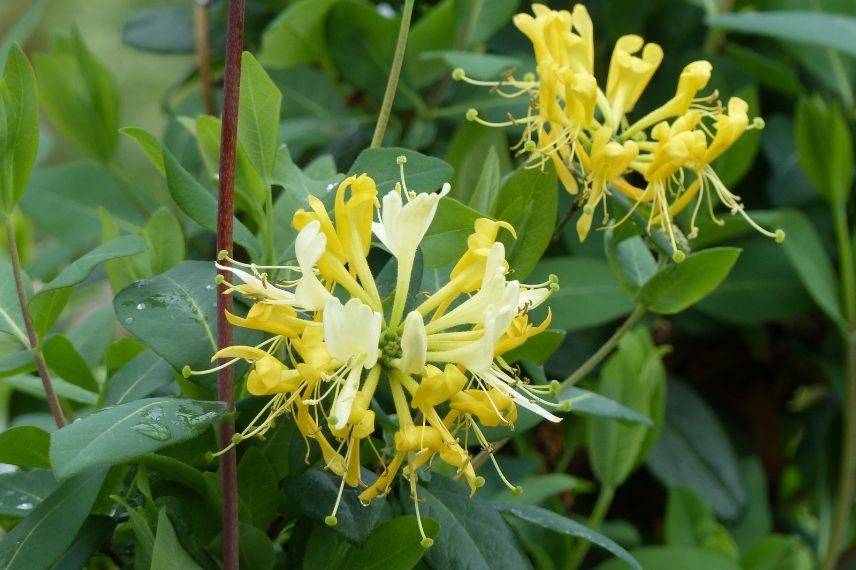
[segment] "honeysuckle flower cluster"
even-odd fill
[[[232,324],[273,335],[257,346],[231,346],[217,352],[213,359],[230,359],[223,367],[242,359],[253,363],[245,385],[251,394],[271,397],[261,412],[234,441],[265,434],[281,416],[292,416],[303,438],[315,441],[327,469],[341,478],[339,496],[326,523],[334,525],[344,486],[360,488],[359,499],[366,503],[387,493],[398,472],[407,477],[415,501],[419,468],[439,460],[453,467],[474,493],[483,482],[471,464],[470,444],[491,450],[483,426],[513,426],[520,406],[556,423],[561,420],[547,409],[563,407],[550,400],[557,386],[528,383],[502,357],[548,327],[551,313],[539,324],[531,323],[531,310],[543,303],[558,286],[554,276],[546,283],[528,286],[510,278],[500,231],[515,232],[507,223],[483,218],[476,221],[465,252],[452,270],[449,282],[433,293],[411,292],[411,275],[419,246],[449,185],[437,193],[412,193],[406,188],[403,157],[399,158],[401,181],[379,201],[375,183],[367,174],[346,178],[336,190],[332,219],[321,200],[310,196],[308,209],[294,214],[296,266],[261,266],[241,263],[222,255],[229,265],[216,265],[238,278],[227,293],[239,293],[253,303],[245,317],[226,314]],[[383,299],[367,259],[373,235],[395,258],[397,269],[395,292]],[[382,390],[393,402],[398,425],[391,451],[386,455],[376,447],[372,435],[378,433],[372,401]],[[382,470],[373,482],[365,482],[361,473],[361,449],[372,448]],[[185,374],[210,373],[185,369]]]
[[[699,95],[710,79],[712,67],[706,60],[689,63],[680,74],[674,96],[661,106],[631,122],[628,118],[663,59],[662,47],[633,34],[618,38],[610,61],[605,91],[594,75],[593,23],[585,7],[578,4],[570,11],[554,11],[541,4],[533,4],[533,15],[522,13],[514,16],[514,25],[532,41],[537,71],[517,80],[511,72],[500,81],[480,81],[467,77],[464,69],[455,69],[453,78],[477,85],[489,86],[501,97],[529,96],[530,103],[527,115],[499,123],[481,120],[476,109],[469,109],[467,119],[491,126],[523,126],[523,136],[514,149],[527,157],[527,166],[540,167],[551,161],[566,191],[578,197],[583,207],[576,227],[580,241],[588,236],[598,204],[602,203],[604,224],[609,220],[605,198],[613,189],[632,199],[633,207],[647,210],[648,230],[658,225],[669,236],[678,261],[683,257],[677,246],[674,216],[691,207],[689,238],[697,236],[696,219],[705,201],[711,217],[717,224],[723,224],[714,211],[714,197],[733,213],[742,215],[757,231],[778,241],[785,239],[783,230],[769,231],[756,224],[746,213],[742,200],[725,186],[711,164],[749,129],[764,127],[762,118],[749,119],[747,102],[734,96],[724,104],[717,93]]]

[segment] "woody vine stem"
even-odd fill
[[[217,214],[217,252],[227,251],[230,259],[233,254],[234,187],[235,183],[237,132],[242,49],[243,44],[245,0],[230,0],[229,4],[221,136],[219,180],[219,196]],[[233,448],[220,455],[222,502],[222,524],[223,566],[225,570],[237,570],[239,550],[238,541],[237,478],[236,454]],[[232,345],[232,328],[225,315],[232,310],[232,296],[224,294],[229,285],[227,273],[221,269],[217,293],[217,313],[218,349]],[[226,403],[229,412],[234,412],[234,380],[232,367],[227,366],[218,371],[218,398]],[[230,444],[235,432],[234,418],[229,414],[220,423],[220,446],[223,450]]]

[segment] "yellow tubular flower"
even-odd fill
[[[449,187],[432,196],[409,192],[403,179],[404,160],[400,158],[402,195],[393,190],[379,203],[374,181],[364,174],[343,180],[336,195],[333,217],[318,200],[310,200],[308,210],[296,213],[292,223],[299,229],[294,248],[298,266],[260,267],[225,258],[227,268],[244,283],[230,288],[229,292],[243,293],[252,304],[246,317],[226,314],[232,324],[265,332],[272,336],[256,346],[231,346],[215,354],[215,358],[230,358],[225,367],[240,359],[252,362],[245,389],[253,395],[270,396],[270,400],[227,449],[246,438],[263,435],[284,415],[292,416],[302,436],[320,450],[324,468],[341,478],[339,495],[326,522],[333,525],[345,486],[361,488],[360,499],[366,502],[387,492],[400,471],[408,478],[418,515],[417,484],[421,471],[439,460],[456,469],[474,492],[484,480],[476,475],[465,441],[489,448],[479,426],[514,423],[520,405],[553,422],[561,419],[546,410],[559,405],[545,398],[553,395],[549,386],[525,383],[500,355],[546,329],[550,316],[538,326],[529,325],[528,311],[544,302],[557,287],[555,279],[529,286],[506,278],[505,246],[498,239],[501,229],[516,235],[509,223],[479,218],[449,281],[414,310],[406,309],[413,268],[412,259]],[[382,471],[373,483],[362,479],[363,446],[382,441],[372,398],[381,383],[386,383],[393,400],[398,426],[394,433],[395,455],[389,462],[378,452]],[[372,232],[397,259],[397,275],[391,303],[381,304],[367,256],[372,243]],[[289,280],[270,282],[260,269],[288,272]],[[452,413],[442,419],[437,406],[451,406]],[[188,375],[212,372],[208,371],[184,370]]]
[[[612,116],[611,126],[617,127],[626,112],[631,112],[663,59],[663,51],[659,45],[652,43],[645,44],[644,39],[636,35],[627,35],[621,37],[616,43],[610,63],[607,85],[606,96],[611,106]],[[641,51],[641,56],[633,55]]]

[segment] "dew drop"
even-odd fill
[[[15,507],[19,510],[30,510],[34,508],[34,504],[30,502],[24,502],[19,504]]]
[[[134,320],[133,317],[126,317],[124,320],[125,323],[128,324],[132,324]]]
[[[214,286],[210,284],[209,284],[204,287],[208,290],[213,290]]]
[[[144,422],[131,427],[131,430],[158,441],[166,441],[171,439],[171,432],[164,426],[154,423]]]
[[[142,310],[146,308],[146,307],[145,303],[140,303],[136,305],[136,309],[138,310]]]

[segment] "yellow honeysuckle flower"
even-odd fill
[[[551,314],[538,327],[529,324],[529,314],[558,287],[555,279],[529,286],[507,278],[508,266],[499,231],[516,232],[507,222],[477,219],[466,250],[452,269],[450,281],[406,314],[415,255],[449,185],[436,194],[418,194],[408,191],[401,158],[401,182],[378,201],[376,183],[365,174],[346,178],[337,189],[332,217],[317,200],[310,200],[308,211],[299,211],[291,221],[299,231],[294,244],[297,265],[255,266],[221,256],[224,266],[244,283],[228,288],[253,302],[246,316],[226,314],[232,324],[269,333],[271,337],[254,347],[233,346],[216,353],[215,358],[230,358],[225,367],[242,358],[252,364],[245,387],[249,393],[271,397],[262,411],[232,442],[265,434],[282,415],[291,416],[304,439],[317,443],[325,468],[341,478],[340,494],[326,522],[334,524],[344,486],[363,487],[360,499],[366,502],[387,492],[399,471],[409,479],[415,500],[419,471],[437,460],[450,465],[475,490],[484,481],[475,473],[466,444],[470,433],[481,447],[491,449],[479,425],[509,425],[517,418],[517,406],[522,406],[551,421],[561,420],[546,409],[560,407],[550,399],[555,387],[524,382],[500,355],[546,329]],[[387,465],[381,457],[381,474],[372,482],[362,481],[360,447],[379,441],[372,402],[379,387],[392,394],[398,428],[394,435],[395,455]],[[397,275],[391,305],[382,305],[368,257],[372,232],[396,259]],[[211,372],[185,370],[186,375]]]
[[[673,257],[678,262],[685,256],[677,247],[675,216],[694,203],[694,212],[689,221],[691,238],[697,234],[696,215],[703,196],[716,195],[732,214],[741,214],[754,229],[781,242],[785,233],[763,229],[748,217],[739,198],[724,187],[711,163],[751,128],[763,128],[762,119],[749,120],[748,109],[730,99],[725,113],[717,92],[699,96],[709,83],[714,67],[706,60],[694,61],[682,68],[673,97],[635,121],[628,119],[664,58],[663,48],[636,35],[626,35],[618,39],[613,50],[605,83],[594,77],[593,25],[586,9],[578,4],[570,11],[555,11],[542,4],[532,5],[533,15],[519,14],[514,17],[515,26],[532,42],[536,73],[526,73],[521,80],[508,73],[499,81],[474,80],[462,69],[453,70],[452,79],[491,88],[497,95],[508,98],[528,96],[529,107],[525,117],[511,117],[505,122],[491,122],[481,118],[477,109],[467,110],[467,119],[492,127],[523,126],[523,136],[511,149],[527,156],[526,168],[543,168],[552,163],[562,186],[574,197],[582,210],[576,224],[580,241],[589,235],[598,203],[604,203],[603,224],[610,220],[604,204],[614,190],[631,199],[633,208],[609,228],[624,222],[639,208],[648,217],[646,231],[658,226],[668,235],[674,250]],[[712,210],[713,221],[720,222]]]

